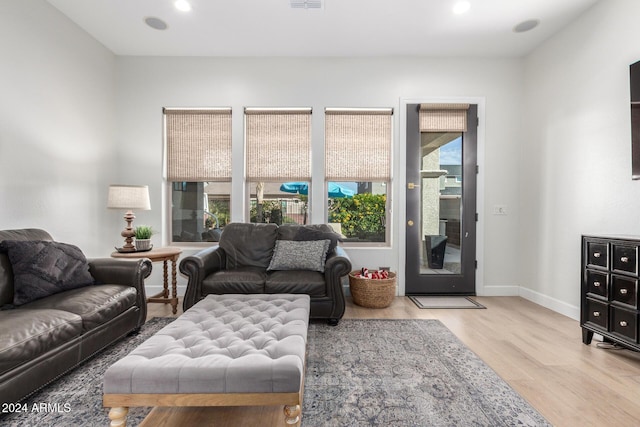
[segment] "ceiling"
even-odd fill
[[[289,0],[190,0],[192,11],[182,12],[173,7],[174,0],[47,0],[55,7],[117,55],[168,56],[378,56],[400,55],[487,57],[520,57],[527,54],[600,0],[468,0],[471,5],[469,12],[457,15],[451,11],[456,0],[322,0],[322,9],[293,9]],[[527,32],[517,33],[512,30],[517,24],[530,19],[540,20],[539,26]],[[159,18],[167,23],[167,29],[162,31],[151,28],[143,21],[149,17]]]

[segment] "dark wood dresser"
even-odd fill
[[[639,279],[638,262],[638,255],[640,244],[640,237],[620,237],[588,236],[584,235],[582,239],[581,327],[583,344],[590,344],[594,333],[602,335],[605,341],[616,343],[635,350],[640,350],[638,330],[639,309],[638,302],[638,283]]]

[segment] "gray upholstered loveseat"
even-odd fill
[[[351,271],[351,261],[342,247],[338,246],[339,236],[327,224],[309,225],[288,224],[279,226],[275,224],[233,223],[225,227],[220,238],[219,246],[213,246],[181,260],[180,271],[189,278],[183,304],[185,311],[209,294],[306,294],[310,296],[310,319],[325,319],[335,326],[343,316],[345,309],[345,299],[341,279]],[[326,252],[324,258],[318,259],[322,252],[321,246]]]
[[[146,319],[146,299],[143,280],[151,273],[151,263],[148,259],[130,260],[107,258],[87,260],[77,247],[53,241],[48,232],[38,229],[0,230],[0,403],[15,403],[58,377],[112,343],[142,326]]]

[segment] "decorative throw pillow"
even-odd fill
[[[89,272],[89,268],[86,258],[79,248],[73,245],[50,241],[25,241],[5,240],[0,243],[0,251],[5,252],[9,259],[13,271],[14,283],[14,294],[13,305],[17,306],[64,291],[93,284],[94,280]]]
[[[323,240],[301,241],[278,240],[276,241],[273,255],[268,270],[310,270],[324,272],[325,262],[330,240],[327,239]]]

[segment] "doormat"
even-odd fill
[[[459,296],[408,296],[415,303],[418,308],[423,309],[485,309],[487,308],[469,297]]]

